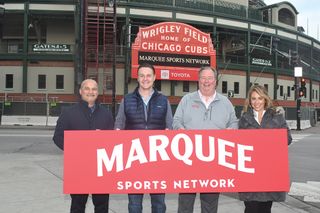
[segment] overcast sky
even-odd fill
[[[320,36],[319,34],[320,20],[320,0],[286,0],[286,1],[291,3],[296,9],[299,12],[298,17],[298,26],[302,26],[304,29],[306,34],[319,40]],[[264,2],[268,5],[281,2],[283,1],[279,0],[264,0]]]

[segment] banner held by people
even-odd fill
[[[253,191],[289,191],[288,151],[286,130],[279,129],[261,130],[233,130],[177,130],[173,131],[163,130],[146,131],[142,130],[70,131],[65,131],[64,168],[64,193],[166,193],[189,192],[230,192]]]

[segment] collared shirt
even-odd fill
[[[211,96],[207,99],[206,100],[206,96],[203,96],[200,91],[199,89],[198,92],[198,93],[202,102],[205,104],[206,108],[207,109],[208,109],[210,104],[212,103],[216,96],[216,92]]]
[[[148,118],[147,114],[148,110],[148,103],[150,100],[154,92],[153,88],[152,91],[149,96],[145,97],[142,97],[140,93],[139,93],[144,103],[144,107],[145,119],[147,122],[147,116]]]
[[[91,109],[91,114],[95,111],[96,107],[95,103],[92,107],[89,107],[90,111]]]
[[[253,113],[254,117],[258,124],[261,124],[259,120],[258,113],[258,112],[253,109]],[[263,118],[263,116],[266,111],[265,109],[262,114],[262,116]],[[261,119],[262,121],[262,117]]]
[[[140,93],[139,93],[145,105],[147,106],[149,101],[151,98],[154,92],[153,88],[152,91],[149,96],[145,97],[142,97]]]

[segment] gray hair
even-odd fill
[[[218,80],[217,77],[218,79],[218,73],[216,69],[212,67],[208,66],[203,66],[205,67],[201,67],[199,70],[199,73],[198,74],[200,79],[200,74],[201,76],[202,71],[207,70],[211,70],[214,74],[215,79]]]
[[[80,89],[83,89],[84,85],[88,82],[90,81],[96,84],[98,88],[98,83],[93,79],[86,79],[84,80],[83,80],[80,86]]]

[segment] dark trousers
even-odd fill
[[[217,213],[218,207],[218,205],[219,193],[200,193],[201,209],[201,213]],[[178,213],[193,213],[196,194],[197,193],[181,193],[179,194]]]
[[[88,194],[71,194],[71,207],[70,212],[73,213],[85,213],[85,209],[87,200],[88,198]],[[94,212],[97,213],[108,213],[109,198],[109,194],[92,194],[92,201],[94,205]]]
[[[257,201],[244,201],[245,207],[245,213],[271,213],[272,203],[272,201],[263,202]]]
[[[165,213],[166,211],[165,198],[165,194],[150,194],[151,200],[151,212],[154,213]],[[129,198],[128,209],[129,213],[142,213],[142,208],[143,198],[144,194],[129,194],[128,197]]]

